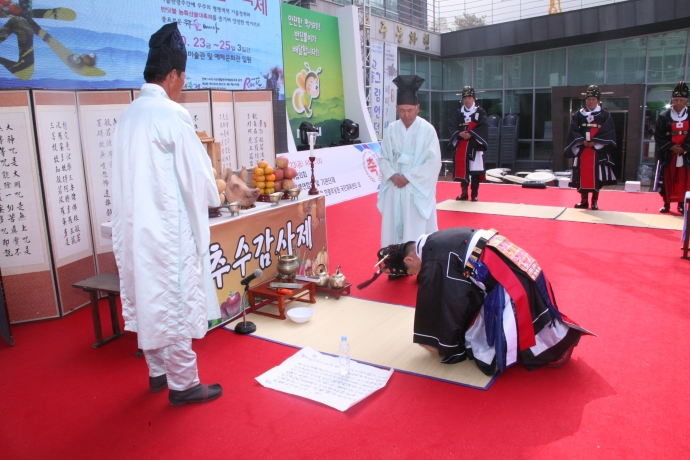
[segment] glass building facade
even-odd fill
[[[439,60],[441,59],[399,51],[399,74],[416,74],[426,79],[419,93],[421,115],[435,126],[444,148],[450,134],[446,127],[447,121],[457,108],[460,98],[458,94],[465,85],[472,85],[477,92],[477,102],[490,114],[504,115],[514,113],[520,115],[518,161],[522,167],[542,167],[547,165],[553,153],[551,95],[553,86],[644,84],[644,123],[639,128],[642,133],[640,164],[654,164],[653,126],[659,113],[669,107],[670,91],[678,81],[690,78],[688,69],[690,28],[664,33],[514,55]],[[603,96],[602,101],[604,108],[611,110],[634,110],[621,98]],[[573,110],[581,106],[575,100]]]

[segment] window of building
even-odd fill
[[[421,91],[421,90],[417,92],[420,108],[418,116],[419,116],[432,123],[430,116],[430,95],[429,91]]]
[[[498,116],[503,117],[503,98],[502,91],[498,90],[499,91],[485,91],[476,93],[476,103],[486,111],[487,115],[497,114]]]
[[[443,103],[443,93],[439,92],[431,92],[431,115],[432,123],[436,130],[440,138],[444,137],[443,130],[444,132]]]
[[[537,87],[550,86],[564,86],[566,83],[566,48],[558,49],[540,52],[535,53],[535,84]]]
[[[645,79],[646,58],[647,50],[647,37],[608,42],[607,57],[606,84],[619,84],[644,83]]]
[[[456,90],[461,88],[466,85],[471,85],[472,79],[472,59],[458,59],[454,60],[443,60],[443,88],[447,90]]]
[[[411,75],[415,74],[415,58],[413,54],[401,52],[399,54],[399,75]]]
[[[430,89],[429,72],[429,58],[427,57],[416,55],[416,70],[415,74],[424,79],[425,80],[420,89]]]
[[[596,44],[591,44],[575,47],[568,48],[568,85],[574,86],[581,85],[604,84],[605,46],[604,42]]]
[[[433,90],[442,90],[443,88],[442,80],[443,72],[443,65],[441,60],[435,59],[431,59],[430,64],[430,88]]]
[[[474,58],[474,74],[475,88],[481,89],[488,88],[503,88],[503,56],[494,57]]]
[[[649,59],[647,79],[649,83],[660,82],[676,82],[683,79],[685,74],[685,61],[687,50],[688,31],[685,30],[652,36],[649,38]]]
[[[519,116],[518,139],[532,139],[533,99],[533,93],[532,89],[524,89],[522,90],[511,90],[505,91],[505,105],[504,114],[513,113],[520,115]]]
[[[534,139],[552,139],[552,120],[551,89],[537,89],[535,92],[535,109],[534,120],[535,118],[534,135]]]
[[[533,87],[534,63],[534,55],[532,53],[513,56],[506,56],[505,61],[505,76],[506,88],[516,88]]]

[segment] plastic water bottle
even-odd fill
[[[345,376],[349,374],[350,356],[350,349],[349,345],[347,341],[347,336],[341,336],[341,342],[339,348],[339,371],[341,375]]]

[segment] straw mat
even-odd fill
[[[493,380],[482,373],[473,362],[468,360],[461,363],[450,365],[441,364],[439,356],[412,342],[414,314],[413,308],[342,296],[338,300],[318,295],[315,305],[296,302],[288,305],[287,309],[308,306],[316,311],[309,322],[298,324],[289,319],[283,320],[252,314],[247,315],[247,321],[253,322],[257,328],[253,336],[300,348],[308,346],[324,353],[337,354],[341,335],[347,335],[351,350],[351,358],[357,361],[437,379],[478,389],[488,389]],[[278,309],[267,305],[261,311],[276,313]],[[233,330],[237,321],[227,325],[226,329]]]

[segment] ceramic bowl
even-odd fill
[[[304,323],[310,320],[314,313],[314,311],[312,308],[304,307],[297,307],[291,309],[287,311],[287,316],[293,321],[297,323]]]

